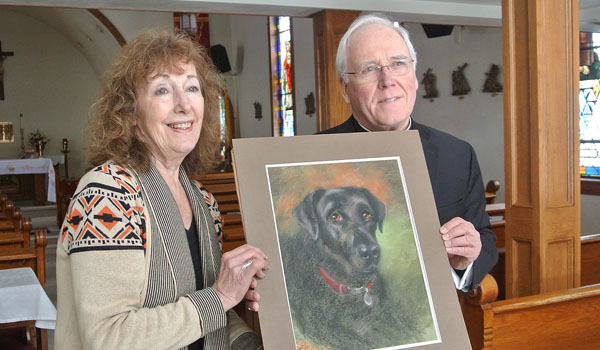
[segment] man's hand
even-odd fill
[[[455,217],[446,223],[439,229],[448,255],[451,266],[455,269],[460,270],[464,270],[479,256],[482,246],[479,232],[474,227],[471,223],[459,217]]]

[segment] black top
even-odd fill
[[[192,220],[190,228],[186,230],[187,239],[190,251],[195,274],[196,284],[196,290],[199,290],[203,288],[203,284],[202,267],[200,253],[200,247],[196,225],[194,218]],[[204,338],[200,338],[195,342],[187,346],[189,350],[203,350],[203,342]]]

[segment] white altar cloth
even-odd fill
[[[15,174],[40,174],[44,173],[47,174],[47,200],[50,202],[56,202],[55,174],[52,160],[47,158],[34,158],[32,159],[0,159],[0,175]]]
[[[8,323],[32,320],[36,321],[35,325],[37,328],[50,329],[55,329],[56,319],[56,309],[41,286],[35,274],[31,268],[27,267],[23,268],[17,268],[0,270],[0,323]]]

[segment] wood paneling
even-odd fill
[[[316,98],[318,113],[317,130],[319,131],[327,129],[340,124],[346,120],[352,112],[350,106],[343,100],[341,88],[336,70],[335,61],[339,42],[349,26],[360,13],[359,11],[333,10],[323,10],[313,15],[313,21],[315,52]]]
[[[507,298],[577,287],[580,283],[580,215],[578,161],[577,65],[578,59],[578,1],[503,0],[503,41],[505,96],[504,106],[505,113],[506,227]]]

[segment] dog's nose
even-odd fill
[[[378,258],[379,257],[380,249],[378,245],[376,244],[360,244],[357,248],[358,254],[360,257],[369,260],[373,260]]]

